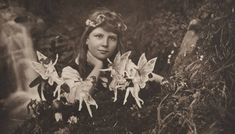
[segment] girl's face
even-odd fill
[[[88,46],[88,51],[95,57],[101,60],[107,59],[107,58],[111,57],[115,50],[116,50],[118,42],[118,38],[117,34],[113,33],[114,32],[109,32],[105,31],[102,27],[97,27],[90,33],[86,41],[86,43]]]

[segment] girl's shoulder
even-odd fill
[[[63,67],[61,70],[62,75],[65,74],[70,74],[74,73],[77,74],[78,73],[79,75],[79,65],[76,61],[76,57],[75,59],[73,59],[65,65]]]
[[[78,70],[79,63],[78,62],[77,58],[74,59],[76,60],[74,60],[67,65],[76,70]]]

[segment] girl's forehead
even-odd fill
[[[100,33],[114,36],[117,36],[117,34],[113,32],[108,31],[101,27],[98,27],[94,29],[91,33],[92,34],[100,34]]]

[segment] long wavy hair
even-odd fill
[[[122,20],[120,15],[117,14],[106,8],[98,8],[92,12],[88,18],[88,20],[95,21],[96,21],[97,16],[101,14],[105,15],[105,17],[104,21],[96,26],[92,26],[86,25],[85,29],[80,39],[79,45],[77,50],[76,51],[77,54],[75,55],[76,57],[74,58],[78,58],[78,64],[79,62],[78,70],[82,78],[86,78],[89,74],[92,68],[92,66],[88,64],[87,60],[87,56],[88,46],[86,45],[86,41],[89,35],[95,28],[100,27],[104,29],[105,31],[110,32],[116,33],[118,37],[117,48],[113,54],[113,55],[108,59],[113,60],[117,52],[120,51],[121,53],[125,50],[123,50],[122,36],[123,31],[119,26],[123,24],[125,25]],[[105,59],[104,63],[104,67],[108,65],[108,63]]]

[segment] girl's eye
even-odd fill
[[[112,37],[111,35],[110,40],[115,41],[117,41],[117,37],[113,36]]]
[[[103,35],[101,34],[96,34],[95,37],[99,39],[103,38]]]

